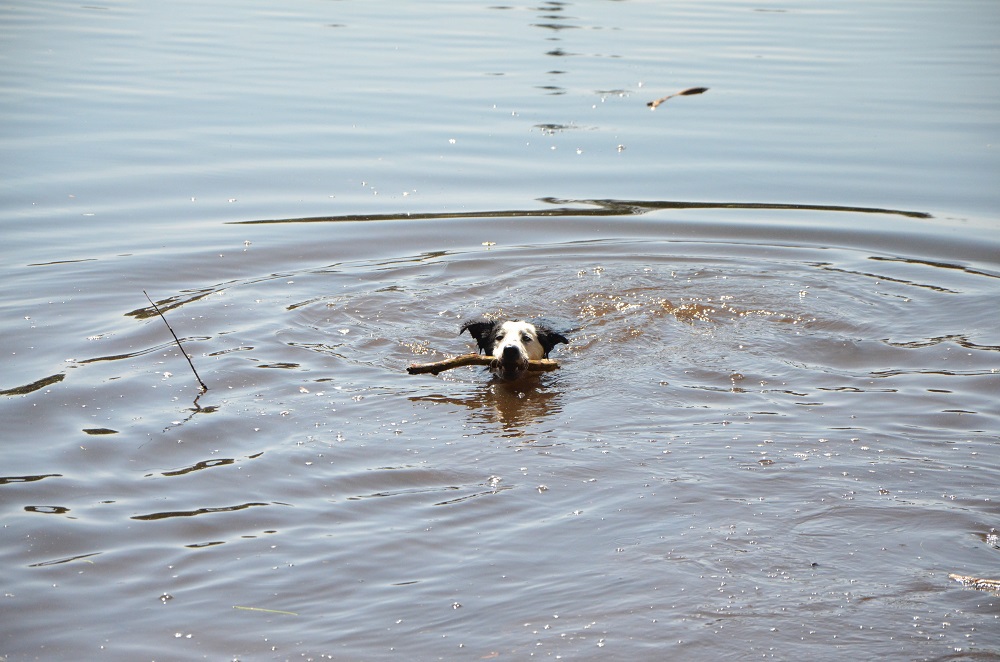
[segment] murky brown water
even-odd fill
[[[141,660],[794,659],[1000,660],[1000,596],[950,580],[949,573],[1000,580],[1000,333],[996,322],[1000,301],[1000,100],[993,5],[844,2],[774,7],[738,2],[547,2],[536,5],[251,1],[184,4],[15,2],[0,7],[0,331],[4,352],[0,382],[0,658]],[[460,322],[478,314],[544,317],[572,338],[553,352],[561,369],[513,384],[495,383],[478,367],[412,377],[404,368],[474,348]],[[160,305],[209,390],[205,394],[144,292]],[[646,102],[691,87],[708,88],[649,109]]]
[[[640,221],[536,218],[315,223],[307,231],[321,242],[291,254],[265,225],[245,228],[250,242],[221,255],[171,256],[160,269],[199,272],[199,285],[163,298],[153,271],[145,280],[185,344],[210,391],[198,398],[194,377],[151,308],[107,295],[42,304],[26,325],[38,340],[67,336],[64,320],[83,322],[64,358],[36,371],[54,382],[4,401],[7,454],[4,564],[17,580],[8,605],[38,606],[20,617],[19,641],[36,641],[35,653],[60,657],[85,645],[123,658],[166,649],[173,656],[360,659],[553,655],[584,657],[815,655],[832,659],[856,647],[893,657],[931,657],[996,642],[997,597],[948,582],[948,573],[980,575],[991,569],[983,554],[996,554],[999,335],[994,320],[1000,263],[963,242],[886,239],[814,228],[773,232],[659,218]],[[468,315],[544,315],[571,332],[572,343],[555,351],[561,370],[513,384],[492,383],[481,368],[461,368],[436,377],[405,375],[405,365],[471,349],[457,327]],[[129,614],[124,631],[108,612]],[[62,264],[35,271],[56,279]]]

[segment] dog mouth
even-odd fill
[[[499,357],[495,358],[491,364],[490,369],[498,376],[502,379],[508,380],[517,378],[527,370],[528,366],[528,359],[520,352],[513,348],[506,348]]]

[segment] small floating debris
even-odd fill
[[[537,124],[532,128],[537,128],[545,135],[550,136],[560,132],[580,128],[575,125],[571,124],[547,123],[543,123],[541,124]]]
[[[706,87],[695,87],[693,88],[689,88],[679,92],[668,95],[647,103],[647,106],[651,109],[656,109],[659,105],[672,98],[680,96],[686,96],[702,94],[710,89]]]

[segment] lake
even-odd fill
[[[989,2],[660,2],[637,0],[511,4],[338,0],[73,4],[41,0],[0,6],[0,221],[3,225],[0,495],[2,659],[479,660],[1000,659],[1000,509],[1000,41],[1000,5]],[[461,323],[472,318],[544,319],[571,340],[551,352],[560,369],[501,383],[480,367],[409,376],[407,366],[476,351]]]

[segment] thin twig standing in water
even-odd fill
[[[702,94],[710,89],[706,87],[694,87],[672,94],[666,96],[647,103],[647,106],[651,109],[656,109],[661,104],[674,97],[680,96],[684,96]]]
[[[163,314],[158,307],[152,300],[144,289],[143,293],[152,306],[155,312],[159,315],[166,325],[182,354],[188,362],[195,376],[201,387],[203,393],[207,391],[208,387],[202,380],[198,374],[189,355],[185,351],[180,341]]]

